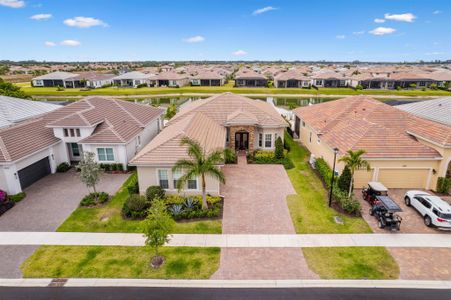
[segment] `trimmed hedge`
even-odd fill
[[[448,194],[451,189],[451,178],[439,177],[437,183],[436,191],[439,193],[444,194]]]
[[[287,156],[288,151],[287,150],[283,150],[283,158],[278,159],[275,157],[275,153],[274,151],[264,150],[256,150],[253,154],[248,156],[248,160],[250,163],[261,164],[281,164],[283,165],[285,169],[290,169],[294,168],[294,164],[293,163]]]
[[[122,215],[124,218],[137,219],[143,219],[147,216],[148,210],[151,206],[151,202],[144,196],[136,194],[133,194],[128,197],[125,202],[122,208]]]
[[[153,200],[157,198],[162,199],[165,197],[165,191],[162,187],[158,186],[149,186],[146,191],[146,197],[148,201],[152,202]]]
[[[87,195],[81,200],[80,205],[85,207],[96,206],[96,205],[105,203],[109,200],[109,196],[107,193],[103,192],[99,192],[95,193],[94,192]]]
[[[16,203],[21,201],[22,200],[26,197],[26,193],[24,192],[19,193],[14,195],[8,195],[8,197],[7,197],[9,201]]]
[[[57,172],[62,173],[66,172],[72,167],[66,162],[64,162],[62,163],[57,166]]]
[[[100,166],[100,168],[106,172],[113,171],[124,171],[124,168],[122,164],[120,163],[113,163],[109,164],[101,163]]]
[[[315,162],[315,168],[318,172],[325,185],[329,188],[330,188],[330,184],[332,175],[332,171],[331,169],[325,161],[325,160],[321,158],[317,158]]]

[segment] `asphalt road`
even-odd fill
[[[376,299],[378,300],[391,298],[399,300],[432,299],[450,299],[451,290],[401,289],[385,289],[373,288],[369,289],[355,288],[305,288],[263,289],[227,289],[195,288],[146,288],[124,287],[82,287],[78,288],[70,287],[21,288],[11,287],[2,287],[0,290],[0,300],[30,299],[37,300],[43,299],[50,300],[63,299],[68,300],[77,299],[125,299],[129,300],[136,299],[162,299],[166,300],[175,299],[194,299],[198,300],[209,299],[256,299],[260,300],[273,299],[281,300],[286,299],[313,299],[317,300],[328,299],[363,299],[367,300]]]

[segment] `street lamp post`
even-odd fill
[[[336,157],[339,151],[338,147],[333,149],[334,153],[334,159],[332,173],[330,188],[329,199],[329,204],[328,202],[329,207],[331,207],[332,201],[333,188],[334,182],[335,173]]]

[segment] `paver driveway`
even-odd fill
[[[0,217],[0,231],[55,231],[62,222],[77,208],[82,197],[88,193],[87,189],[80,181],[77,174],[73,169],[65,173],[60,173],[49,175],[35,183],[25,190],[27,197]],[[19,267],[26,258],[33,253],[36,247],[31,246],[9,246],[7,247],[0,247],[0,278],[13,277],[20,277],[21,273]],[[116,192],[129,175],[123,174],[105,174],[98,185],[97,189],[112,194]]]
[[[294,234],[295,232],[286,202],[286,196],[295,192],[282,165],[247,165],[244,157],[240,156],[238,165],[225,165],[224,170],[226,178],[226,184],[221,187],[221,191],[224,196],[223,233],[230,234]],[[315,274],[309,270],[302,253],[300,249],[290,248],[222,248],[221,253],[220,269],[211,277],[215,279],[281,279],[318,278]]]

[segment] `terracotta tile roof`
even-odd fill
[[[366,157],[441,157],[437,151],[419,142],[413,135],[427,139],[444,146],[451,146],[451,128],[443,125],[419,118],[378,101],[367,96],[354,96],[307,107],[298,108],[294,110],[295,114],[320,134],[321,140],[333,147],[338,147],[343,152],[349,149],[363,149],[367,150]]]
[[[183,137],[188,137],[199,142],[206,151],[209,152],[219,149],[225,148],[226,134],[226,129],[204,114],[200,112],[196,112],[177,122],[167,127],[161,132],[132,159],[130,164],[135,165],[153,165],[157,166],[172,165],[178,160],[184,158],[190,158],[187,154],[187,147],[180,145]]]
[[[279,74],[275,76],[274,80],[310,80],[310,77],[306,76],[304,76],[302,72],[298,70],[293,69],[286,72],[280,73]]]
[[[235,76],[235,79],[255,79],[264,80],[268,79],[263,75],[251,69],[242,69],[244,70],[240,70]]]

